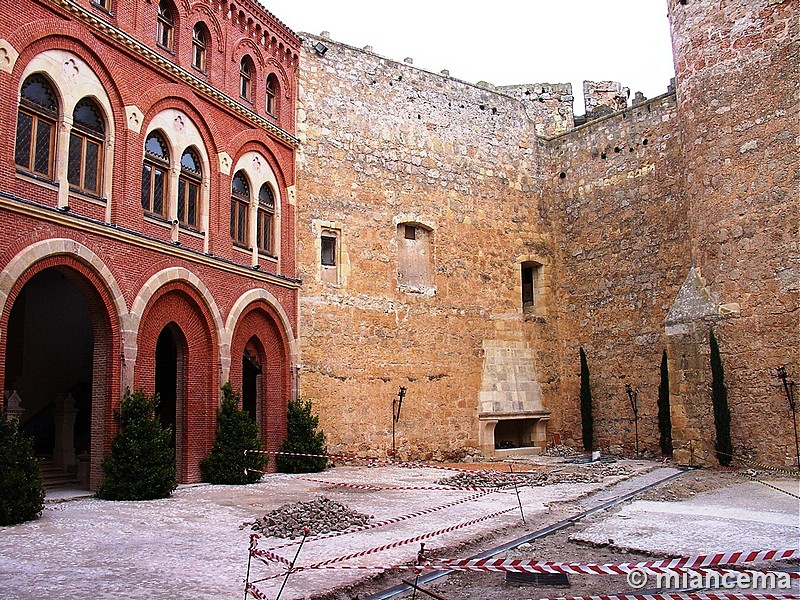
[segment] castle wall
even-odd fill
[[[676,357],[708,353],[708,329],[713,326],[720,345],[728,390],[734,453],[753,454],[770,463],[794,462],[795,448],[788,405],[775,369],[784,364],[795,381],[800,377],[798,308],[800,304],[800,252],[798,248],[798,192],[800,181],[796,134],[800,104],[798,70],[799,15],[796,1],[756,0],[718,3],[704,0],[684,4],[669,2],[681,127],[685,143],[680,156],[690,223],[692,259],[703,278],[718,313],[710,319],[683,320],[672,327]],[[707,367],[700,372],[687,363],[682,378],[686,383],[676,396],[680,410],[677,435],[685,455],[688,445],[701,446],[705,459],[713,450],[713,419],[691,419],[700,403],[706,402]]]
[[[520,101],[514,97],[427,72],[325,39],[307,36],[299,74],[300,101],[297,127],[301,145],[298,156],[299,268],[304,290],[300,300],[301,394],[315,403],[332,449],[380,453],[391,448],[392,401],[401,385],[408,388],[397,430],[397,446],[402,456],[445,457],[476,451],[478,444],[479,391],[500,391],[508,410],[526,411],[510,399],[542,382],[541,401],[545,409],[555,401],[556,361],[553,353],[554,323],[548,314],[553,253],[551,208],[544,202],[538,175],[541,145]],[[487,347],[494,356],[500,348],[511,364],[526,362],[525,381],[515,381],[513,390],[499,390],[500,370],[485,369]],[[538,302],[534,313],[522,314],[520,264],[526,260],[536,262]],[[419,282],[420,264],[412,263],[413,285],[402,285],[408,275],[402,257],[430,260],[428,281]],[[323,265],[323,255],[335,245],[335,265]],[[424,234],[411,241],[405,236],[408,223]],[[407,244],[429,244],[427,252],[410,252]],[[322,57],[310,48],[318,41],[329,47]],[[556,107],[553,119],[564,119]]]
[[[680,194],[680,180],[674,166],[680,152],[680,141],[675,131],[676,105],[674,94],[668,94],[591,123],[550,142],[551,154],[546,176],[546,192],[559,206],[557,224],[556,300],[559,310],[562,386],[552,430],[572,445],[581,445],[579,346],[586,350],[593,398],[595,448],[632,453],[635,444],[633,414],[623,386],[627,383],[638,389],[640,451],[658,452],[657,400],[661,357],[666,345],[663,322],[685,276],[689,263],[685,207]]]

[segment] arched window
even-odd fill
[[[193,45],[192,66],[205,73],[207,69],[207,43],[208,37],[204,27],[201,23],[197,23],[193,30]]]
[[[248,55],[242,58],[240,65],[240,96],[246,100],[252,102],[252,79],[254,71],[252,61]]]
[[[142,174],[142,182],[141,203],[144,210],[162,217],[166,217],[166,207],[165,196],[170,163],[169,153],[164,139],[160,133],[152,132],[146,140]]]
[[[268,254],[274,254],[273,249],[273,228],[275,209],[275,197],[272,188],[267,184],[263,184],[259,192],[259,198],[257,216],[257,241],[258,249]]]
[[[68,166],[68,180],[70,185],[78,189],[94,194],[100,194],[103,159],[103,151],[105,135],[105,124],[100,110],[95,102],[88,98],[83,98],[76,106],[73,113],[73,124],[70,136]]]
[[[234,176],[232,183],[231,200],[230,233],[234,242],[245,246],[247,242],[247,226],[248,222],[247,218],[248,208],[250,201],[250,187],[243,171],[238,171]]]
[[[164,48],[171,51],[173,47],[174,23],[172,12],[168,3],[164,0],[159,3],[158,9],[157,24],[157,43]]]
[[[266,84],[266,112],[273,116],[277,115],[277,96],[278,90],[277,79],[274,74],[270,74],[267,79]]]
[[[181,160],[181,168],[178,187],[177,212],[177,218],[179,222],[193,228],[197,228],[198,218],[198,204],[200,196],[200,186],[202,178],[202,168],[197,153],[193,148],[189,148],[183,154]]]
[[[54,167],[55,125],[58,115],[58,107],[53,87],[43,75],[35,74],[28,77],[22,85],[17,124],[15,147],[15,163],[23,169],[52,178]]]

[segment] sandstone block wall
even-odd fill
[[[484,362],[483,340],[495,339],[494,313],[513,314],[517,327],[532,333],[532,352],[539,354],[539,377],[548,382],[557,379],[554,359],[544,348],[555,332],[547,318],[522,315],[520,263],[528,259],[544,265],[539,291],[546,289],[553,257],[551,209],[543,200],[537,174],[541,144],[518,98],[424,71],[328,40],[308,36],[301,63],[298,131],[302,144],[298,157],[299,267],[305,290],[301,299],[302,395],[314,401],[334,448],[380,453],[391,446],[391,402],[401,384],[408,388],[398,432],[398,449],[423,457],[463,453],[476,449],[478,401]],[[420,224],[429,235],[432,280],[424,291],[398,285],[399,226],[405,223]],[[337,272],[334,281],[321,265],[319,236],[324,229],[339,237]],[[330,48],[322,58],[308,48],[318,39]],[[539,310],[545,311],[550,293],[541,294]],[[542,391],[545,407],[553,393],[550,385]]]
[[[624,387],[627,382],[638,389],[640,450],[658,451],[657,396],[661,355],[666,346],[663,322],[690,268],[684,205],[674,167],[680,151],[680,141],[675,131],[676,105],[674,94],[668,94],[579,128],[553,141],[546,193],[561,203],[557,225],[556,299],[559,309],[562,378],[557,414],[550,428],[565,440],[580,446],[581,434],[579,403],[579,346],[585,349],[590,370],[595,422],[595,445],[598,449],[632,452],[635,445],[633,415]]]
[[[708,0],[694,0],[686,4],[669,1],[675,62],[680,126],[684,142],[679,160],[691,234],[691,256],[717,306],[727,307],[710,322],[690,322],[674,334],[675,355],[707,353],[708,329],[713,326],[719,342],[728,385],[735,452],[755,455],[772,464],[794,461],[795,449],[788,404],[774,369],[785,364],[792,378],[800,381],[800,310],[800,250],[798,246],[798,194],[800,183],[797,133],[800,111],[798,46],[800,38],[798,3],[787,0],[755,0],[719,3]],[[709,377],[706,369],[696,371],[689,364],[680,378],[687,383],[675,398],[688,414],[704,399]],[[687,422],[676,437],[685,445],[708,441],[713,433],[700,423]]]

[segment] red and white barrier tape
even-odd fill
[[[305,568],[316,568],[320,566],[336,563],[398,547],[447,533],[491,519],[513,511],[517,511],[519,507],[514,507],[506,509],[468,521],[432,532],[420,535],[381,546],[339,557],[320,562]]]
[[[800,550],[795,549],[747,552],[735,552],[700,555],[692,557],[633,563],[609,564],[586,564],[540,561],[509,559],[492,559],[446,560],[438,561],[430,566],[426,563],[425,568],[457,570],[506,571],[518,571],[575,574],[626,574],[633,570],[643,570],[655,572],[686,570],[697,570],[715,566],[790,559],[800,556]],[[800,574],[790,573],[796,579]]]
[[[481,487],[473,486],[466,487],[454,486],[411,486],[407,487],[399,486],[391,486],[385,487],[360,484],[355,484],[303,477],[296,477],[296,479],[337,487],[341,487],[366,491],[470,491],[477,492],[512,486],[514,482],[508,483],[504,483],[500,486],[490,486]],[[525,485],[525,481],[521,479],[517,482],[520,485]]]
[[[670,593],[648,594],[630,594],[607,596],[578,596],[578,597],[543,599],[546,600],[800,600],[800,597],[793,594],[775,594],[732,592],[717,593],[709,592],[694,592],[690,593]]]
[[[393,461],[385,459],[367,458],[343,455],[329,455],[298,453],[292,453],[276,451],[254,450],[248,450],[244,453],[255,453],[276,456],[291,456],[315,458],[325,458],[332,461],[355,462],[363,462],[375,466],[393,466],[409,468],[425,468],[452,471],[474,473],[496,473],[500,471],[489,469],[482,469],[478,470],[414,462]],[[247,469],[256,472],[266,473],[253,469]]]
[[[407,520],[432,513],[455,506],[476,500],[485,496],[498,492],[500,490],[492,489],[460,499],[450,503],[443,505],[426,509],[398,517],[396,517],[346,530],[328,533],[308,539],[306,543],[350,534],[369,530],[398,523]],[[282,545],[271,547],[270,551],[278,550],[297,545],[301,542],[299,541],[293,541]]]

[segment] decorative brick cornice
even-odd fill
[[[216,88],[208,84],[162,56],[136,39],[93,14],[71,0],[47,0],[53,5],[58,7],[102,35],[114,41],[144,60],[150,63],[162,71],[171,75],[205,96],[262,129],[279,140],[295,148],[299,146],[298,139],[261,116],[237,102]]]
[[[264,272],[218,257],[191,250],[149,237],[135,231],[101,222],[90,218],[61,211],[2,192],[0,192],[0,209],[33,218],[43,222],[61,226],[91,234],[172,257],[219,270],[250,279],[289,289],[299,289],[301,284],[300,280]]]

